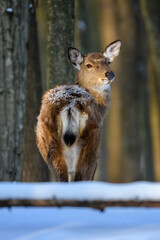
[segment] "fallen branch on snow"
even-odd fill
[[[65,206],[84,207],[89,207],[102,210],[106,207],[117,206],[121,206],[126,207],[130,206],[141,207],[160,207],[160,183],[144,182],[140,182],[121,184],[115,184],[100,182],[78,182],[74,183],[11,183],[0,183],[0,207],[23,206],[48,206],[61,207]]]
[[[101,210],[102,211],[107,207],[152,207],[160,207],[160,201],[133,201],[135,200],[127,201],[100,201],[95,200],[91,201],[83,200],[85,201],[71,200],[26,200],[13,199],[9,200],[0,200],[0,207],[4,207],[23,206],[45,207],[51,207],[49,206],[56,207],[88,207]]]

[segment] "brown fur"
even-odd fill
[[[107,59],[100,53],[93,53],[86,56],[81,64],[81,69],[77,73],[76,79],[77,85],[69,85],[57,86],[56,88],[48,90],[43,96],[41,108],[36,129],[37,145],[42,156],[53,174],[54,174],[57,181],[68,181],[68,177],[67,166],[65,160],[64,148],[65,146],[62,137],[62,124],[60,113],[64,108],[66,106],[73,106],[77,108],[82,115],[89,115],[84,129],[80,129],[80,134],[76,140],[76,144],[81,148],[74,178],[75,181],[84,180],[92,180],[96,169],[99,156],[102,122],[110,104],[110,90],[104,91],[100,87],[106,79],[105,73],[111,71],[107,63]],[[85,66],[88,64],[92,64],[93,68],[89,69]],[[108,81],[108,87],[110,82]]]
[[[37,140],[37,145],[41,154],[45,161],[48,165],[51,171],[58,172],[56,177],[57,181],[68,181],[67,167],[64,159],[63,150],[63,144],[61,138],[61,122],[59,118],[60,111],[66,106],[76,100],[76,106],[82,114],[87,113],[89,117],[86,128],[81,134],[79,141],[83,149],[87,149],[81,152],[80,160],[77,169],[80,169],[74,178],[78,180],[77,174],[85,175],[88,170],[88,179],[83,179],[86,180],[92,179],[93,175],[90,162],[92,158],[93,162],[96,162],[93,158],[98,159],[97,150],[99,150],[98,141],[100,137],[100,131],[102,119],[102,114],[98,111],[99,106],[95,100],[87,90],[82,88],[78,86],[69,86],[65,85],[48,91],[44,95],[42,101],[42,105],[40,113],[38,117],[38,121],[36,130]],[[86,164],[85,171],[83,169]],[[61,96],[58,95],[62,92]],[[90,161],[87,161],[87,157]],[[103,108],[102,112],[105,111]]]

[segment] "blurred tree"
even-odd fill
[[[20,181],[22,178],[22,169],[23,147],[23,136],[25,108],[25,95],[27,60],[27,51],[28,29],[29,0],[22,1],[20,0],[0,0],[0,117],[0,180],[13,181],[13,180]]]
[[[157,181],[160,181],[160,66],[160,26],[160,1],[156,0],[152,1],[146,0],[140,0],[141,9],[147,33],[147,38],[149,49],[148,59],[149,67],[149,91],[150,99],[149,97],[150,109],[150,117],[153,148],[155,168],[154,167],[155,173],[155,177]]]
[[[130,1],[124,0],[117,0],[117,9],[119,13],[119,22],[118,29],[123,42],[125,43],[121,58],[120,74],[124,77],[119,78],[121,82],[120,87],[121,111],[121,124],[123,136],[122,142],[123,160],[123,167],[125,174],[124,181],[147,180],[154,180],[153,165],[153,160],[151,139],[149,117],[149,105],[147,69],[147,46],[145,41],[146,37],[146,33],[144,27],[140,10],[139,1],[135,0]],[[125,69],[124,66],[128,66]]]
[[[123,48],[124,41],[122,44],[122,49],[120,55],[117,60],[112,63],[111,68],[115,73],[115,80],[111,87],[112,98],[111,96],[111,106],[108,114],[106,120],[106,124],[107,126],[104,133],[106,137],[106,148],[107,152],[106,159],[106,165],[102,166],[107,173],[107,180],[113,182],[118,182],[123,181],[122,179],[124,175],[122,168],[122,151],[121,153],[122,145],[122,133],[120,124],[121,120],[121,115],[120,113],[121,109],[120,105],[121,105],[120,99],[119,84],[120,80],[119,78],[120,60]],[[107,44],[120,38],[121,39],[118,33],[117,26],[119,24],[116,16],[116,12],[117,1],[105,0],[97,0],[99,5],[100,10],[99,19],[99,29],[101,41],[102,48],[105,48]]]
[[[119,38],[122,40],[122,48],[119,59],[111,66],[114,71],[115,69],[116,77],[115,82],[112,86],[112,96],[111,107],[108,118],[107,125],[107,133],[108,155],[107,162],[109,178],[109,181],[116,182],[125,182],[145,179],[146,180],[154,180],[153,167],[153,163],[152,146],[150,130],[149,113],[149,100],[148,91],[147,68],[147,47],[145,43],[146,35],[143,23],[138,0],[117,0],[113,1],[109,0],[99,0],[99,6],[101,7],[100,22],[100,26],[103,45]]]
[[[48,168],[42,159],[39,153],[36,145],[36,141],[34,132],[34,128],[36,124],[37,119],[36,117],[38,116],[41,102],[42,90],[42,86],[40,69],[39,56],[39,52],[37,32],[36,11],[35,13],[34,1],[30,2],[30,8],[29,31],[28,54],[27,84],[26,107],[25,125],[24,132],[24,146],[23,169],[23,181],[29,182],[33,182],[48,181],[49,179],[49,175]]]
[[[78,0],[77,2],[78,6],[78,10],[77,12],[78,18],[77,16],[77,21],[76,30],[78,27],[79,31],[79,39],[81,51],[85,54],[89,52],[92,52],[96,50],[101,52],[100,35],[99,30],[97,22],[100,9],[98,6],[98,4],[97,0],[91,0],[87,1],[83,0]]]
[[[48,33],[47,24],[47,10],[48,10],[47,6],[46,1],[42,0],[38,0],[38,5],[36,7],[36,12],[37,26],[38,40],[39,46],[40,64],[41,73],[42,87],[42,88],[44,92],[47,88],[47,61],[46,63],[47,55],[47,37]],[[36,2],[37,4],[37,1],[35,1]]]
[[[73,65],[72,67],[67,58],[67,51],[68,47],[74,45],[74,0],[48,0],[48,31],[47,54],[47,78],[48,88],[52,88],[56,85],[64,84],[73,82],[74,78],[74,74]]]

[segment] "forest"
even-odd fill
[[[160,4],[158,0],[83,0],[47,0],[27,0],[23,1],[17,0],[0,0],[0,10],[0,117],[0,181],[13,181],[36,182],[51,181],[51,176],[37,149],[34,131],[40,109],[42,94],[48,89],[53,88],[57,85],[74,83],[76,72],[68,61],[67,50],[70,46],[80,49],[83,54],[90,52],[102,52],[109,43],[118,39],[122,40],[122,47],[120,55],[116,61],[111,65],[116,77],[111,88],[112,93],[111,106],[103,126],[103,133],[100,159],[95,179],[108,182],[119,183],[141,180],[160,181],[160,66],[160,65]]]
[[[160,1],[156,0],[17,0],[0,0],[0,239],[11,240],[133,240],[160,240],[160,110]],[[122,44],[120,53],[116,60],[110,66],[115,75],[115,79],[111,84],[111,105],[103,123],[100,156],[96,173],[93,181],[81,181],[69,183],[56,182],[42,158],[37,148],[35,131],[43,94],[49,89],[65,84],[75,84],[76,69],[68,62],[69,53],[68,48],[73,50],[78,49],[82,53],[81,57],[93,52],[104,55],[111,43]],[[52,157],[54,147],[50,143],[50,152]],[[78,151],[73,152],[75,157]],[[65,95],[61,95],[62,100]],[[71,160],[75,159],[71,155]]]

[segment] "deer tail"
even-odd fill
[[[62,137],[64,142],[67,147],[71,146],[75,143],[76,139],[79,135],[80,129],[80,114],[79,110],[75,107],[67,106],[61,112],[62,131]]]

